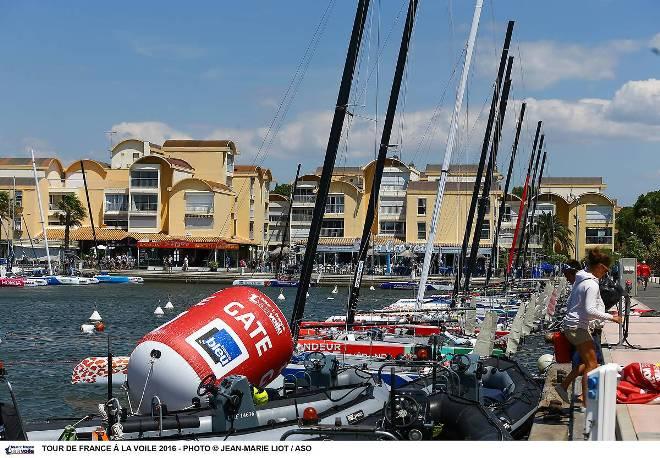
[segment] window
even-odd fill
[[[391,174],[387,172],[383,174],[381,184],[381,190],[386,191],[401,191],[405,189],[406,185],[406,180],[404,176],[400,175]]]
[[[254,199],[254,191],[255,179],[256,178],[252,177],[250,179],[250,198],[253,199]]]
[[[131,186],[138,188],[158,188],[158,171],[154,170],[136,170],[131,172]]]
[[[329,194],[327,200],[325,212],[327,213],[338,214],[344,214],[344,195],[340,194]]]
[[[255,222],[251,221],[249,223],[249,237],[250,239],[254,239],[254,223]]]
[[[426,223],[424,222],[418,222],[417,225],[417,239],[420,240],[426,240],[427,236],[426,231]]]
[[[186,213],[195,213],[208,214],[213,213],[213,193],[209,192],[185,192],[186,209]]]
[[[133,152],[133,159],[134,161],[138,159],[139,159],[140,156],[139,153],[135,152],[134,154]]]
[[[157,216],[130,216],[130,223],[131,229],[156,229],[157,225]]]
[[[213,215],[185,215],[185,229],[209,229],[213,228]]]
[[[268,228],[269,224],[268,223],[264,223],[263,226],[263,235],[265,238],[268,232]]]
[[[111,194],[105,194],[105,212],[123,212],[128,211],[128,195],[123,193],[115,193]]]
[[[380,234],[385,235],[394,235],[403,236],[405,233],[405,222],[389,221],[380,221]]]
[[[23,206],[22,204],[23,192],[19,190],[16,190],[14,194],[15,205],[18,207],[22,207]]]
[[[325,237],[344,237],[344,219],[324,219],[322,223],[321,229],[320,236]]]
[[[510,222],[516,222],[517,218],[517,213],[518,209],[517,208],[513,208],[509,205],[505,205],[504,209],[503,220],[503,221]]]
[[[313,203],[315,202],[315,194],[311,188],[297,188],[294,197],[294,202]]]
[[[486,240],[490,238],[490,222],[488,221],[484,221],[481,228],[480,239],[482,240]]]
[[[158,196],[155,194],[132,194],[132,200],[131,211],[142,211],[153,212],[157,211],[158,201]]]
[[[586,244],[612,244],[612,228],[586,228]]]
[[[426,215],[426,198],[418,198],[417,205],[417,215],[422,216]]]
[[[13,221],[14,231],[21,232],[22,232],[22,221],[20,216],[16,216]]]
[[[112,228],[122,229],[126,230],[128,227],[128,220],[126,216],[112,215],[104,215],[104,218],[103,222],[105,226]]]
[[[313,208],[292,208],[292,221],[312,221],[313,213]]]
[[[586,210],[586,222],[603,223],[607,223],[612,221],[612,207],[605,205],[587,205]]]

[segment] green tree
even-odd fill
[[[274,189],[273,191],[274,193],[282,195],[288,198],[290,195],[292,186],[290,185],[292,184],[283,183],[282,184],[278,184]]]
[[[641,239],[641,238],[634,234],[633,234],[628,237],[624,246],[623,245],[622,253],[624,257],[629,257],[636,258],[639,260],[644,260],[648,258],[649,252],[648,248]]]
[[[64,249],[68,251],[70,238],[70,228],[73,226],[81,226],[84,219],[87,215],[87,213],[81,202],[76,195],[70,194],[66,194],[62,196],[62,200],[58,204],[58,208],[62,213],[60,216],[61,223],[65,226],[64,243]]]
[[[0,240],[1,242],[4,228],[4,221],[8,220],[11,214],[11,205],[10,200],[9,193],[5,191],[0,191]]]
[[[515,195],[521,198],[522,198],[523,192],[523,187],[521,186],[516,186],[511,190],[511,194]]]
[[[572,232],[558,219],[557,215],[543,212],[538,218],[537,223],[538,232],[540,235],[540,240],[544,253],[549,254],[554,253],[556,244],[561,246],[560,252],[566,253],[574,248],[572,237]]]

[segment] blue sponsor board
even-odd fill
[[[201,336],[196,339],[196,343],[208,354],[215,364],[219,364],[224,367],[243,353],[238,344],[226,329],[219,329],[214,326]]]

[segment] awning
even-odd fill
[[[154,248],[177,249],[202,249],[215,250],[215,249],[236,251],[240,248],[238,244],[230,243],[224,240],[210,241],[196,241],[190,240],[171,239],[167,240],[158,240],[160,241],[142,240],[137,242],[137,248]]]

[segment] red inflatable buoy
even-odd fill
[[[155,394],[172,410],[189,406],[201,379],[212,373],[218,380],[232,374],[243,375],[255,386],[264,387],[279,375],[281,371],[289,362],[293,351],[292,336],[286,319],[275,303],[260,291],[253,288],[240,286],[224,289],[201,301],[172,320],[144,336],[132,353],[129,361],[127,378],[131,399],[138,404],[141,399],[150,400]],[[146,411],[150,409],[149,402],[143,402],[141,410]]]
[[[103,322],[98,322],[94,324],[94,326],[95,330],[99,332],[103,332],[105,330],[105,326]]]

